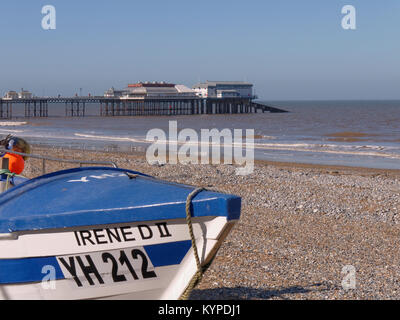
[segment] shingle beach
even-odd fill
[[[35,147],[33,152],[54,157],[96,160],[104,159],[116,162],[119,167],[139,171],[160,179],[218,190],[242,197],[242,213],[240,222],[233,229],[219,251],[213,263],[191,295],[191,299],[379,299],[400,299],[400,171],[281,163],[257,162],[253,175],[237,176],[233,165],[168,165],[161,166],[148,164],[142,154],[105,153],[49,149]],[[31,177],[40,175],[42,166],[40,160],[28,159],[24,176]],[[343,287],[342,282],[348,277],[344,270],[355,270],[355,289]],[[49,172],[64,168],[58,164],[49,162],[46,166]]]

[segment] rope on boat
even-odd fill
[[[200,281],[203,275],[203,271],[198,253],[195,236],[194,235],[192,223],[192,213],[191,207],[193,198],[201,192],[205,190],[204,188],[198,188],[188,195],[186,202],[186,219],[189,230],[189,233],[191,238],[192,246],[196,262],[197,268],[197,272],[191,280],[189,284],[179,299],[180,300],[188,300],[190,295],[192,291]]]

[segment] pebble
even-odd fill
[[[145,173],[164,180],[196,186],[210,186],[214,190],[242,196],[242,207],[241,218],[222,245],[214,261],[193,293],[191,299],[221,300],[232,299],[351,299],[400,299],[399,281],[400,277],[400,220],[397,216],[400,211],[400,171],[334,167],[330,168],[257,162],[253,175],[237,176],[233,165],[174,165],[166,164],[162,167],[148,164],[142,155],[92,152],[81,152],[77,158],[114,161],[121,167]],[[342,282],[346,276],[342,271],[348,264],[355,267],[356,290],[344,290]],[[42,163],[34,159],[28,159],[25,174],[29,177],[38,176]],[[52,149],[52,157],[71,158],[71,150]],[[69,166],[49,162],[46,166],[49,171],[65,169]],[[35,152],[45,154],[48,150],[37,148]]]

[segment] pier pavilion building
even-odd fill
[[[207,81],[204,83],[198,83],[192,87],[198,96],[202,98],[225,98],[227,97],[232,98],[253,98],[253,84],[247,82],[231,81]]]
[[[135,84],[129,84],[128,87],[122,90],[116,90],[112,88],[106,91],[104,95],[106,97],[112,98],[129,99],[140,99],[163,98],[197,98],[196,92],[192,89],[189,88],[184,85],[178,85],[170,83],[162,82],[140,82]]]

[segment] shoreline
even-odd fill
[[[34,148],[33,153],[49,154],[53,157],[114,161],[120,167],[145,173],[158,179],[206,188],[237,195],[242,198],[241,218],[222,245],[214,261],[193,293],[190,299],[215,300],[258,299],[288,299],[309,300],[400,299],[400,289],[398,285],[400,277],[400,187],[400,170],[360,168],[261,161],[255,161],[255,172],[248,176],[235,176],[235,165],[149,165],[141,153],[130,154],[74,151],[57,148]],[[347,290],[341,285],[344,279],[343,268],[350,265],[356,270],[356,289]],[[40,175],[41,161],[30,158],[27,162],[26,172],[29,177]],[[50,171],[64,169],[69,166],[48,163],[47,167]]]
[[[334,174],[338,172],[356,172],[362,174],[385,174],[397,176],[400,176],[400,169],[389,169],[355,166],[337,165],[294,162],[263,160],[254,160],[255,166],[264,166],[262,167],[272,166],[281,168],[300,169],[311,169],[330,172]],[[107,155],[119,156],[119,157],[124,155],[131,158],[136,158],[141,160],[145,160],[145,151],[111,151],[89,150],[59,147],[50,147],[42,145],[37,145],[33,144],[32,147],[33,153],[37,150],[40,154],[49,150],[52,150],[56,152],[68,153],[68,152],[80,154],[89,154],[102,155],[97,159],[107,161]],[[202,166],[202,164],[198,164],[197,166]]]
[[[372,174],[385,174],[396,175],[400,176],[400,169],[384,169],[380,168],[360,167],[355,166],[335,165],[316,164],[310,163],[288,162],[273,161],[263,160],[255,160],[255,163],[258,163],[260,165],[268,166],[268,165],[285,168],[311,169],[315,169],[323,171],[324,170],[328,170],[332,172],[339,171],[347,172],[352,171],[357,172],[361,174],[371,173]]]

